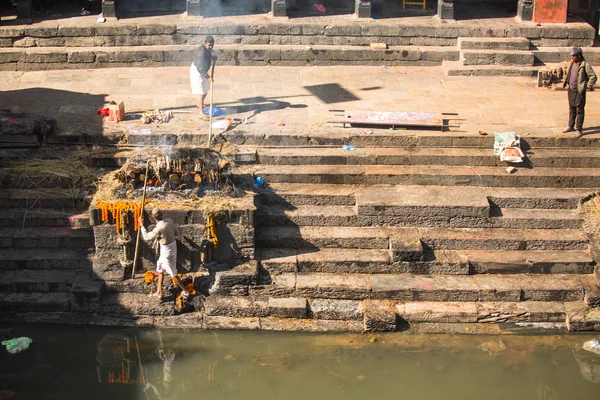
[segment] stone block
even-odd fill
[[[357,274],[353,275],[349,274],[344,275],[338,274],[311,273],[307,274],[297,274],[296,283],[296,292],[303,297],[316,298],[354,299],[359,300],[368,298],[371,289],[369,281],[369,276]]]
[[[220,271],[215,273],[215,285],[223,287],[238,285],[250,285],[256,283],[257,275],[258,271],[256,262],[250,262],[245,264],[244,264],[227,271]]]
[[[115,258],[102,258],[96,257],[93,261],[93,265],[92,270],[95,275],[98,279],[105,280],[120,280],[126,278],[126,270],[123,266],[120,260]]]
[[[72,63],[93,63],[95,60],[95,55],[93,52],[89,51],[69,51],[67,54],[67,62]]]
[[[423,245],[420,239],[416,237],[412,240],[408,240],[404,238],[395,237],[391,237],[390,240],[391,244],[392,258],[393,262],[402,261],[422,261],[424,256],[423,251]]]
[[[95,36],[137,36],[137,25],[118,25],[96,25],[94,29],[95,29]]]
[[[393,302],[384,300],[383,301],[371,300],[367,300],[363,303],[364,307],[364,330],[376,332],[385,331],[395,331],[397,326],[397,314]]]
[[[398,315],[403,319],[410,323],[416,322],[447,323],[466,323],[477,322],[477,307],[475,302],[411,302],[396,305]]]
[[[522,295],[521,281],[519,275],[477,275],[473,277],[473,279],[479,289],[479,301],[489,301],[493,302],[498,301],[521,301]]]
[[[600,284],[595,275],[585,275],[581,276],[581,280],[585,294],[584,300],[587,305],[591,307],[595,307],[600,306]]]
[[[163,302],[146,294],[130,293],[105,293],[101,298],[97,305],[91,310],[103,314],[110,314],[136,316],[155,316],[174,315],[174,310],[173,303],[167,301]]]
[[[364,315],[363,308],[363,302],[355,300],[316,299],[310,299],[309,302],[310,317],[315,319],[334,320],[363,320]]]
[[[437,14],[438,18],[442,19],[443,20],[450,19],[454,19],[454,3],[450,1],[438,0],[438,9]]]
[[[208,315],[204,317],[204,328],[214,330],[260,330],[260,323],[259,318],[235,317],[213,316],[208,316]]]
[[[198,312],[192,312],[184,314],[175,316],[167,316],[155,319],[154,325],[155,327],[168,328],[193,329],[200,329],[204,328],[204,317],[202,313]]]
[[[186,3],[186,10],[187,16],[193,16],[195,17],[202,16],[201,9],[201,1],[199,0],[187,0]]]
[[[17,62],[21,60],[21,58],[24,58],[25,54],[25,53],[20,51],[17,51],[13,52],[4,52],[0,53],[0,63],[8,63]]]
[[[82,311],[93,310],[98,305],[104,284],[103,281],[93,279],[92,273],[88,271],[81,271],[76,275],[70,290],[70,302],[71,310],[76,311]]]
[[[268,314],[267,300],[256,299],[244,297],[208,296],[204,302],[204,306],[205,314],[209,316],[247,317],[254,317],[267,316]]]
[[[600,331],[600,308],[588,308],[586,304],[582,302],[573,302],[571,303],[565,303],[565,307],[567,315],[567,326],[569,331]]]
[[[520,277],[523,294],[522,300],[543,301],[569,301],[571,302],[584,300],[584,291],[583,286],[580,280],[570,275],[554,274],[545,276],[526,276]]]
[[[296,283],[296,273],[282,273],[284,274],[271,275],[269,284],[249,285],[249,291],[250,295],[257,296],[289,297],[293,297],[295,293]]]
[[[65,311],[69,311],[69,294],[65,292],[48,293],[36,292],[30,293],[0,293],[0,309],[4,310],[14,310],[18,311],[27,310],[32,312],[39,311],[49,311],[54,312]]]
[[[149,328],[154,327],[155,321],[157,318],[153,317],[133,316],[116,315],[94,314],[89,319],[89,325],[121,327],[136,328]]]
[[[269,298],[268,303],[268,314],[271,316],[283,318],[307,318],[307,302],[305,298]]]
[[[359,0],[355,0],[355,16],[358,18],[371,18],[372,10],[372,2],[370,1]]]
[[[59,35],[58,26],[54,27],[26,27],[24,31],[24,36],[45,38],[50,37],[55,37]]]
[[[362,332],[362,323],[358,321],[324,320],[294,319],[288,318],[266,317],[264,318],[260,318],[260,326],[262,330],[269,331],[310,332]]]
[[[20,61],[26,63],[61,63],[67,61],[67,53],[42,53],[36,52],[34,53],[25,53]]]

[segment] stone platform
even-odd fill
[[[202,44],[206,35],[213,35],[216,41],[215,53],[221,65],[263,66],[378,65],[398,66],[402,65],[419,66],[444,65],[447,75],[487,75],[534,76],[542,66],[563,62],[571,46],[581,46],[591,62],[600,61],[594,44],[595,30],[580,19],[564,24],[538,24],[518,21],[514,18],[487,18],[456,20],[442,20],[428,16],[413,16],[372,20],[358,20],[348,15],[294,18],[283,21],[259,15],[202,19],[180,15],[140,17],[96,23],[95,17],[60,18],[37,22],[31,25],[9,25],[0,27],[0,71],[22,71],[124,67],[157,67],[190,65],[195,49]],[[371,49],[372,43],[385,43],[386,49]]]
[[[206,298],[195,305],[202,311],[175,317],[172,303],[151,302],[140,278],[117,285],[93,277],[93,229],[81,223],[81,215],[89,205],[89,198],[80,193],[67,195],[58,186],[41,193],[39,186],[2,171],[1,221],[18,221],[0,231],[1,258],[0,306],[12,320],[155,326],[185,326],[210,329],[245,329],[321,331],[396,330],[497,333],[524,326],[576,331],[598,329],[597,232],[592,193],[598,191],[599,102],[596,92],[589,93],[584,137],[560,133],[566,120],[566,92],[536,87],[535,78],[445,76],[441,67],[318,67],[302,68],[217,66],[216,104],[226,110],[236,126],[217,133],[217,147],[226,143],[242,161],[235,172],[250,177],[261,175],[268,185],[257,191],[253,247],[256,260],[202,277]],[[106,170],[118,167],[127,159],[129,147],[205,144],[208,122],[201,120],[189,91],[186,67],[64,71],[4,72],[1,82],[0,108],[13,108],[57,118],[58,131],[33,141],[42,148],[0,150],[2,168],[21,158],[39,157],[42,151],[86,143],[93,153],[89,164]],[[367,127],[341,128],[334,110],[359,109],[444,112],[449,125],[443,132],[407,129],[395,130]],[[124,100],[128,112],[157,108],[189,111],[160,126],[145,125],[135,117],[116,124],[94,114],[110,100]],[[492,151],[494,131],[514,131],[522,137],[526,160],[510,175]],[[101,296],[92,316],[85,297]],[[33,209],[53,206],[58,209],[51,213]],[[343,144],[353,145],[357,151],[343,150]]]

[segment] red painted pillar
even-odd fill
[[[567,19],[568,0],[534,0],[533,22],[542,23],[566,23]]]

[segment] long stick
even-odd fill
[[[136,266],[137,262],[139,253],[139,247],[141,232],[141,225],[138,229],[136,241],[135,253],[133,261],[132,270],[132,280],[135,276]],[[149,167],[149,161],[148,159],[146,167],[144,184],[142,200],[140,210],[141,208],[141,214],[143,217],[144,209],[147,183],[148,179]]]
[[[214,73],[215,65],[216,61],[213,59],[211,72],[210,93],[210,97],[209,118],[209,127],[208,146],[209,150],[211,148],[212,138],[212,128],[213,108],[213,104],[214,82]]]
[[[138,359],[142,381],[145,385],[146,384],[145,377],[144,379],[144,374],[141,357],[138,343],[137,336],[135,333],[134,336],[136,347]],[[149,399],[149,397],[144,388],[144,392],[145,394],[147,399]]]

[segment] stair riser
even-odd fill
[[[491,204],[499,208],[514,208],[537,209],[577,209],[579,201],[579,197],[567,198],[503,198],[491,196],[488,198]]]
[[[0,291],[11,292],[20,292],[24,293],[39,292],[69,292],[72,284],[72,282],[13,282],[7,287],[4,288],[7,290],[0,290]]]
[[[92,266],[92,261],[87,258],[83,258],[79,259],[69,259],[65,260],[57,259],[35,260],[0,260],[0,270],[23,270],[27,269],[30,270],[44,269],[74,269],[72,270],[82,269],[91,270]]]
[[[0,199],[0,207],[8,209],[8,208],[15,209],[48,209],[66,211],[83,208],[87,208],[90,204],[89,200],[76,199],[70,198],[56,198],[46,199],[33,197],[27,198],[5,199]]]
[[[541,188],[545,187],[564,188],[586,188],[600,186],[600,177],[590,176],[519,176],[518,172],[514,175],[481,176],[465,175],[421,175],[413,174],[409,175],[369,174],[309,174],[301,175],[261,173],[261,177],[267,182],[274,183],[338,184],[360,184],[375,185],[379,184],[398,185],[421,185],[454,186],[501,187],[522,187]]]
[[[457,44],[460,50],[513,50],[526,51],[530,49],[530,41],[524,38],[520,39],[515,37],[513,40],[504,39],[500,41],[488,40],[473,40],[469,38],[459,38]]]
[[[366,238],[362,237],[358,238],[311,238],[307,239],[299,238],[269,238],[261,239],[260,237],[256,239],[256,246],[264,248],[303,248],[307,249],[314,248],[350,248],[373,249],[389,249],[389,238]]]
[[[27,218],[26,216],[24,220],[22,216],[15,216],[15,218],[5,219],[0,218],[0,226],[9,227],[20,227],[24,228],[31,227],[68,227],[76,229],[86,228],[90,228],[90,222],[88,217],[76,217],[72,218],[66,217],[61,217]]]
[[[292,194],[270,193],[264,192],[259,195],[260,203],[266,205],[292,206],[313,205],[311,206],[329,205],[352,206],[356,204],[356,198],[354,195],[350,196],[341,196],[329,195],[331,196],[304,194],[306,195]],[[505,198],[492,196],[488,198],[492,204],[499,208],[553,209],[577,209],[579,200],[579,197],[567,198]]]
[[[530,52],[517,52],[503,53],[491,51],[481,52],[472,52],[467,50],[461,52],[461,60],[465,66],[470,65],[492,65],[515,66],[533,66],[534,62],[534,55]]]
[[[267,259],[263,264],[268,262],[268,270],[273,274],[295,272],[312,272],[342,274],[356,273],[373,274],[400,274],[431,275],[451,275],[496,274],[592,274],[595,266],[591,263],[564,263],[560,262],[554,263],[515,264],[510,265],[506,264],[475,262],[464,263],[442,262],[395,262],[391,264],[385,263],[364,263],[348,261],[344,262],[298,262],[292,267],[287,263],[279,267],[277,263]]]
[[[493,217],[468,217],[428,216],[417,216],[413,217],[407,216],[396,217],[386,216],[354,216],[342,217],[336,216],[332,217],[328,216],[273,216],[263,217],[259,216],[257,222],[259,226],[361,226],[366,227],[370,226],[377,227],[393,226],[402,227],[443,227],[466,228],[497,228],[520,229],[579,229],[583,223],[579,220],[548,220],[526,219],[509,219]]]
[[[9,311],[23,312],[25,310],[29,312],[38,311],[48,311],[53,312],[66,311],[70,310],[69,296],[65,293],[52,293],[51,297],[48,293],[35,293],[36,297],[35,299],[30,298],[33,293],[6,293],[5,296],[0,296],[0,309],[2,312]]]
[[[419,238],[424,245],[433,250],[585,250],[589,247],[587,241],[572,241],[550,240],[546,241],[526,240],[494,239],[481,240],[473,239],[429,238]],[[306,249],[331,248],[372,249],[389,249],[389,242],[387,238],[319,238],[301,239],[295,238],[263,239],[257,238],[256,243],[257,247],[268,248],[302,248]]]
[[[74,249],[83,248],[87,249],[94,247],[94,239],[90,237],[88,238],[82,238],[79,237],[75,238],[0,238],[0,247],[7,248],[39,248],[43,247],[48,248],[70,248]]]
[[[482,136],[465,136],[461,137],[441,136],[404,136],[379,134],[381,135],[358,135],[354,136],[350,134],[346,137],[329,137],[305,135],[284,135],[250,136],[234,131],[227,138],[232,144],[241,145],[266,146],[304,146],[341,145],[348,144],[359,148],[374,147],[472,147],[489,149],[493,147],[493,138]],[[199,134],[156,134],[152,135],[128,134],[128,144],[140,146],[175,145],[204,145],[207,140],[207,135]],[[600,145],[600,138],[593,138],[585,137],[580,139],[572,137],[549,138],[545,137],[529,137],[521,142],[523,148],[538,147],[556,148],[561,147],[586,148],[596,147]],[[102,138],[69,136],[70,141],[87,143],[91,140],[96,142]],[[67,140],[63,137],[58,136],[52,139],[58,142]],[[537,77],[537,72],[531,75]]]
[[[298,195],[274,193],[261,193],[259,196],[260,203],[267,205],[278,205],[282,206],[291,205],[313,205],[311,206],[328,205],[353,206],[356,202],[355,196],[337,196],[333,195],[329,196],[323,195]]]
[[[342,156],[270,156],[262,155],[260,158],[260,163],[270,165],[437,165],[460,166],[500,166],[513,165],[518,168],[524,166],[524,164],[516,163],[508,163],[501,161],[498,156],[387,156],[350,156],[346,157]],[[600,158],[591,157],[552,159],[534,158],[529,161],[536,167],[573,168],[600,168]],[[525,165],[529,165],[528,161]]]

